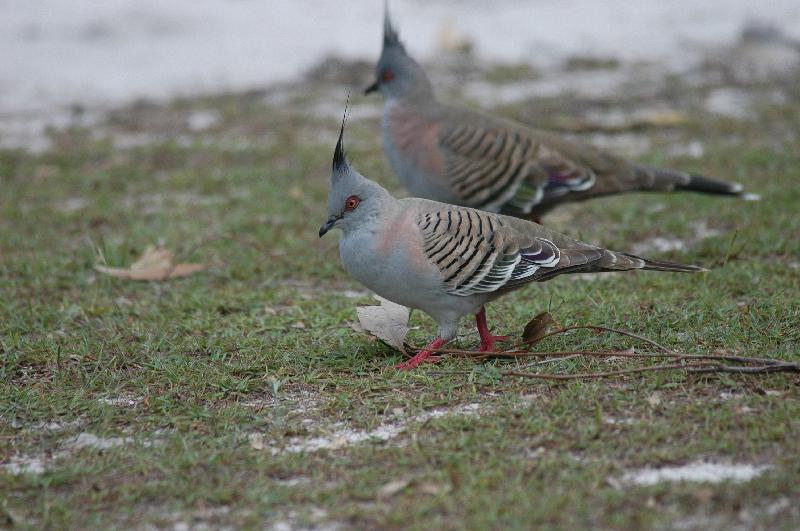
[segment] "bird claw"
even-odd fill
[[[409,370],[415,368],[423,363],[435,363],[441,360],[441,356],[434,356],[428,351],[422,351],[410,359],[395,365],[394,368],[401,370]]]
[[[425,362],[436,362],[440,360],[440,356],[431,355],[438,349],[448,342],[439,337],[437,337],[422,350],[418,352],[415,356],[399,364],[395,365],[395,368],[401,370],[409,370],[414,368]]]

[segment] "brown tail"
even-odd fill
[[[733,196],[748,200],[755,200],[760,199],[759,195],[746,193],[743,186],[739,183],[727,181],[679,171],[661,169],[638,165],[636,169],[642,190],[663,191],[690,191],[708,194]]]
[[[601,259],[597,270],[602,271],[612,271],[647,270],[669,272],[679,272],[690,273],[708,271],[706,268],[692,265],[686,265],[672,262],[649,259],[626,253],[611,251],[605,251],[603,258]]]
[[[654,271],[692,273],[709,271],[702,267],[657,260],[653,260],[626,253],[592,248],[562,250],[562,261],[567,257],[566,264],[554,269],[541,269],[530,279],[536,281],[543,282],[564,274],[574,274],[604,272],[618,272],[638,270],[650,270]]]

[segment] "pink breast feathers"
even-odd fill
[[[411,111],[397,108],[391,112],[390,124],[393,144],[404,159],[413,161],[419,169],[433,174],[440,175],[444,173],[444,165],[442,156],[438,143],[438,135],[441,122],[437,120],[432,120]]]
[[[410,265],[419,272],[427,272],[430,268],[430,264],[419,240],[421,236],[416,221],[416,215],[413,209],[405,209],[396,216],[387,216],[383,222],[376,251],[381,257],[387,257],[394,253],[402,253]]]

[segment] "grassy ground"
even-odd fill
[[[42,153],[0,151],[0,463],[0,524],[37,528],[175,527],[380,528],[520,528],[541,527],[668,528],[797,528],[800,524],[800,384],[798,376],[697,376],[664,372],[612,380],[559,384],[500,379],[498,370],[516,364],[452,359],[411,372],[395,372],[398,353],[351,330],[355,306],[372,300],[340,267],[335,237],[319,240],[315,234],[324,217],[330,157],[346,88],[336,84],[332,90],[287,95],[244,94],[155,105],[141,104],[110,113],[98,124],[52,132],[52,148]],[[641,159],[741,180],[765,199],[757,203],[687,195],[614,198],[558,211],[547,222],[560,230],[622,250],[667,238],[685,243],[685,249],[648,254],[714,268],[706,275],[628,274],[583,281],[565,277],[520,291],[489,308],[494,329],[517,334],[533,314],[548,308],[562,324],[592,323],[625,328],[685,351],[800,359],[800,187],[800,98],[788,87],[786,104],[761,107],[740,121],[711,115],[698,106],[706,89],[689,90],[675,81],[660,93],[662,103],[687,113],[682,126],[636,132],[649,143]],[[209,263],[208,272],[159,284],[111,279],[92,270],[99,254],[112,266],[127,266],[152,242],[175,250],[181,260]],[[750,482],[631,484],[625,474],[642,468],[691,463],[702,460],[769,467]],[[347,144],[356,168],[397,190],[376,137],[375,103],[358,101]],[[497,111],[549,126],[592,110],[651,105],[642,96],[600,102],[566,97],[504,106]],[[542,349],[627,348],[629,339],[578,334],[550,339]],[[430,319],[415,313],[412,341],[420,345],[436,331]],[[704,144],[700,158],[669,153],[669,147],[699,140]],[[574,359],[542,368],[563,374],[587,368]],[[460,346],[475,347],[478,338],[465,324]],[[595,363],[590,369],[612,369],[627,366],[620,360]],[[191,116],[212,116],[209,126],[191,128]]]

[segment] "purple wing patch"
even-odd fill
[[[560,251],[556,245],[548,240],[540,238],[536,240],[536,244],[528,248],[519,251],[520,259],[519,263],[515,267],[510,279],[512,281],[518,281],[531,276],[538,270],[543,267],[547,268],[556,266],[559,262],[560,258]]]
[[[584,171],[579,168],[574,168],[569,170],[560,169],[555,171],[548,171],[548,182],[545,188],[545,197],[556,197],[574,191],[581,191],[589,189],[594,185],[596,178],[595,174],[591,171]]]

